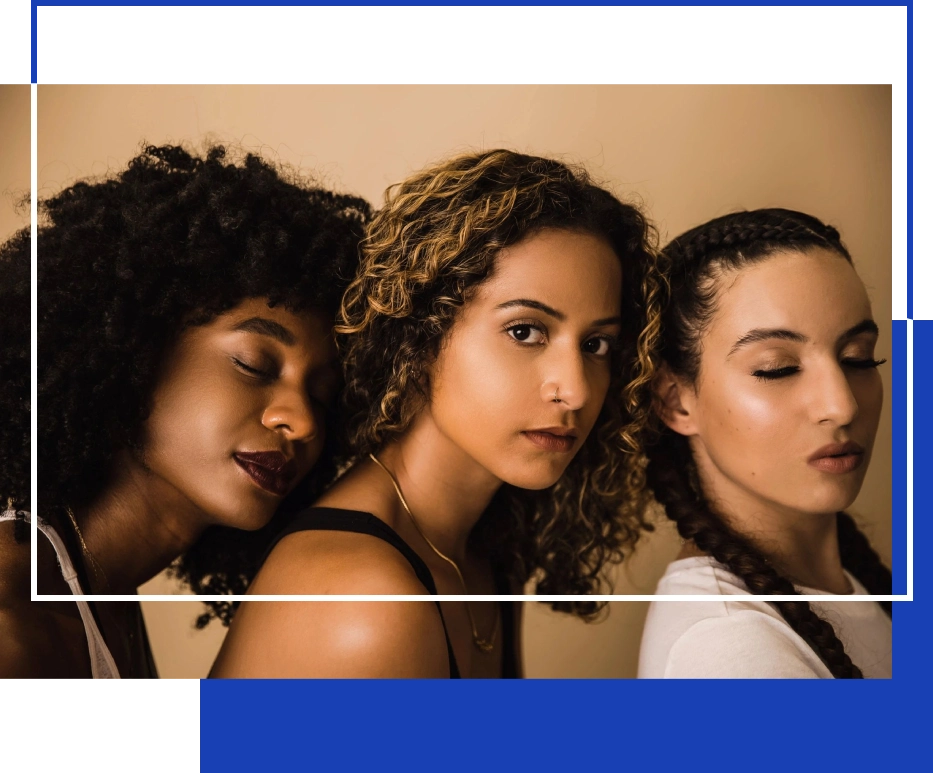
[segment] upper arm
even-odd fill
[[[36,649],[30,646],[31,639],[29,626],[25,625],[20,615],[9,609],[0,609],[0,678],[36,678],[46,676],[43,660],[35,657]]]
[[[215,677],[300,678],[412,678],[449,676],[446,642],[438,610],[434,602],[418,601],[255,601],[242,604],[211,673]]]
[[[39,612],[39,608],[30,608],[29,569],[29,545],[17,543],[13,540],[13,523],[2,523],[0,527],[0,678],[28,678],[45,676],[42,659],[37,659],[35,628],[30,618],[29,611]]]
[[[705,619],[692,625],[675,641],[669,653],[664,674],[665,678],[821,678],[830,674],[816,654],[784,621],[763,613],[751,610],[744,610],[730,615]]]

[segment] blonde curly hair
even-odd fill
[[[655,230],[637,208],[628,205],[592,182],[586,172],[555,160],[500,150],[460,155],[419,172],[387,190],[384,208],[375,216],[363,241],[361,266],[343,299],[337,331],[346,370],[347,429],[355,459],[374,453],[404,433],[431,390],[426,375],[459,311],[493,270],[498,252],[546,228],[577,230],[607,239],[623,264],[622,349],[613,357],[610,389],[595,427],[558,482],[543,491],[528,491],[504,484],[470,536],[472,545],[485,553],[513,583],[524,584],[534,576],[539,594],[590,594],[600,591],[607,564],[618,562],[648,526],[644,516],[651,497],[646,493],[641,435],[649,419],[650,387],[655,371],[662,279],[656,268]],[[592,601],[569,600],[553,603],[552,607],[592,619],[603,605]]]

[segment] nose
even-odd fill
[[[590,385],[582,352],[576,350],[572,352],[555,352],[555,356],[548,364],[545,376],[542,380],[541,397],[543,401],[558,403],[569,410],[578,410],[585,406],[591,395]]]
[[[295,442],[306,442],[316,438],[320,430],[320,424],[310,397],[303,384],[292,386],[282,383],[275,391],[262,416],[262,423],[267,429],[284,433],[286,437]]]
[[[837,363],[824,373],[814,386],[814,395],[815,417],[818,423],[829,423],[840,426],[846,426],[852,423],[858,414],[859,410],[859,405],[845,371]]]

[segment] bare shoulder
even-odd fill
[[[257,601],[242,603],[211,674],[215,677],[298,678],[444,678],[450,676],[445,635],[437,606],[431,601]]]
[[[210,675],[217,677],[308,678],[424,678],[450,676],[446,640],[438,606],[431,601],[314,601],[267,600],[242,603]],[[288,535],[276,546],[264,564],[249,591],[250,595],[420,595],[429,593],[405,557],[393,546],[374,536],[340,531],[304,531]]]
[[[406,558],[393,546],[381,539],[370,535],[336,531],[305,531],[288,535],[273,550],[261,568],[249,590],[250,594],[293,595],[297,594],[356,595],[417,595],[429,593]]]
[[[61,605],[54,602],[31,602],[30,575],[31,548],[29,542],[19,543],[13,539],[13,523],[0,523],[0,678],[29,678],[86,676],[86,652],[80,630],[55,610]],[[49,560],[40,542],[39,551],[40,563]]]

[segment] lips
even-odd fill
[[[808,464],[821,471],[830,473],[839,474],[851,472],[859,468],[863,463],[865,456],[864,448],[853,441],[832,444],[822,447],[809,457]]]
[[[539,429],[523,431],[521,434],[534,445],[546,451],[553,452],[566,453],[572,450],[577,440],[576,431],[570,428],[556,426]]]
[[[235,462],[249,477],[257,486],[266,491],[281,497],[287,494],[297,473],[297,466],[294,459],[289,460],[284,454],[278,451],[261,451],[259,452],[236,452],[233,456]]]

